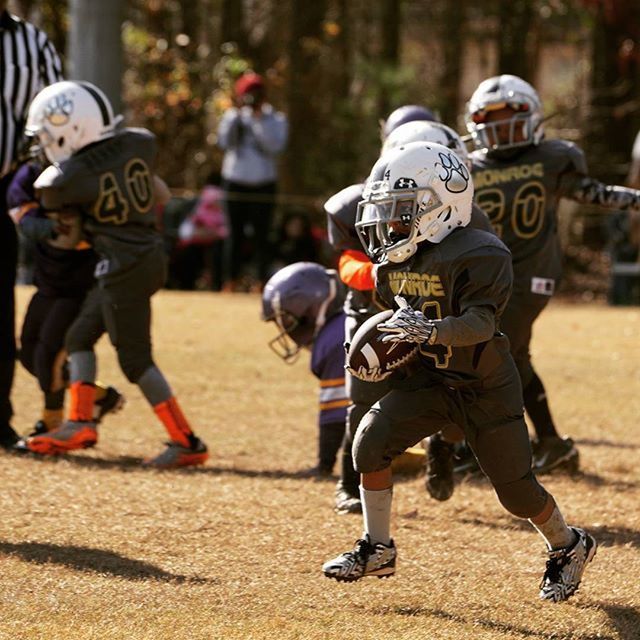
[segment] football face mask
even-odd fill
[[[356,229],[368,255],[372,257],[374,262],[381,263],[387,259],[392,262],[402,262],[410,257],[415,251],[419,225],[417,219],[439,208],[442,204],[437,195],[431,188],[388,190],[386,181],[370,185],[367,198],[359,203],[357,216]]]
[[[280,303],[280,296],[276,294],[273,299],[273,306],[274,314],[272,319],[279,330],[279,334],[268,343],[269,348],[288,364],[293,364],[297,359],[302,348],[311,344],[314,337],[315,327],[298,318],[291,313],[282,309]]]
[[[517,104],[495,103],[487,106],[483,109],[472,114],[474,125],[474,132],[480,142],[481,147],[488,150],[507,149],[531,145],[533,137],[531,113],[527,104]],[[498,119],[494,115],[499,115]]]

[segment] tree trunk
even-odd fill
[[[398,67],[400,52],[401,0],[382,0],[380,23],[381,42],[380,61],[385,72]],[[389,87],[384,84],[381,87],[378,105],[381,117],[386,117],[396,105],[392,104],[392,97],[389,91]]]
[[[632,144],[640,122],[640,54],[638,50],[640,39],[640,7],[635,0],[620,0],[612,7],[606,7],[601,3],[597,3],[593,36],[591,88],[592,92],[587,134],[585,142],[593,174],[604,180],[619,183],[624,178]]]
[[[440,114],[442,121],[455,129],[458,115],[461,111],[460,98],[460,85],[463,62],[462,58],[463,48],[460,43],[464,41],[466,20],[467,0],[459,0],[455,2],[445,2],[442,17],[442,41],[444,62],[440,81],[441,95],[441,107]]]
[[[291,25],[289,45],[288,112],[290,127],[290,135],[288,149],[285,157],[288,179],[301,192],[312,192],[318,168],[314,166],[314,150],[318,143],[318,131],[321,121],[322,101],[328,99],[317,90],[322,77],[321,59],[323,24],[327,7],[327,0],[316,0],[310,3],[305,0],[291,0]]]
[[[70,0],[70,27],[67,60],[68,78],[73,79],[90,81],[102,89],[110,99],[116,113],[120,111],[121,103],[121,84],[123,72],[122,55],[121,28],[124,14],[124,0]]]
[[[500,0],[498,13],[499,19],[498,50],[498,67],[500,75],[506,73],[516,75],[531,82],[534,69],[535,58],[531,49],[528,35],[534,24],[535,18],[534,3],[529,0]]]
[[[241,55],[247,56],[248,42],[247,33],[244,24],[244,9],[243,0],[222,0],[221,23],[221,42],[235,42]]]

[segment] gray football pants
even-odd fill
[[[550,301],[551,297],[532,293],[519,294],[515,292],[510,299],[501,317],[500,324],[500,330],[508,336],[510,344],[510,350],[519,373],[523,388],[527,387],[534,375],[534,370],[531,362],[530,345],[532,334],[532,329],[534,322]]]
[[[489,389],[483,388],[454,390],[441,383],[427,382],[424,375],[418,374],[400,383],[372,406],[360,422],[355,435],[353,445],[354,467],[361,473],[380,471],[390,466],[392,460],[410,447],[448,426],[457,425],[465,432],[466,439],[473,450],[483,471],[491,482],[502,505],[514,515],[523,518],[535,517],[544,509],[548,494],[531,472],[531,449],[527,430],[523,416],[521,387],[512,363],[499,374],[493,374]]]

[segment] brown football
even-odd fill
[[[355,376],[361,379],[375,382],[379,379],[383,379],[389,373],[408,363],[417,353],[419,348],[416,343],[404,342],[382,342],[383,332],[378,330],[377,325],[388,320],[393,314],[393,310],[386,310],[375,315],[366,321],[356,332],[350,344],[347,356],[347,364]]]

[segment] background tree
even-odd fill
[[[537,30],[537,3],[530,0],[498,0],[498,30],[497,34],[498,52],[498,68],[501,73],[508,73],[519,76],[528,81],[535,82],[534,72],[537,60],[537,52],[535,35]]]
[[[621,182],[626,174],[632,144],[640,125],[640,5],[636,0],[584,0],[592,18],[591,98],[584,128],[586,146],[594,174],[602,179]]]
[[[110,0],[106,3],[102,0],[69,0],[70,23],[74,28],[69,30],[66,76],[70,79],[87,80],[99,86],[109,98],[116,112],[120,112],[121,106],[123,69],[122,60],[122,42],[121,29],[124,16],[124,0]]]

